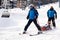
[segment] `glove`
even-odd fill
[[[29,19],[29,15],[25,18]]]
[[[38,17],[39,16],[36,16],[36,20]]]
[[[55,16],[55,19],[57,19],[57,16]]]
[[[28,15],[27,18],[28,19],[29,19]]]

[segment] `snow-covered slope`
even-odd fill
[[[37,9],[39,13],[38,21],[39,25],[43,26],[44,25],[47,23],[47,11],[50,7],[51,6],[55,7],[54,8],[57,12],[58,17],[57,18],[56,22],[57,28],[52,30],[53,31],[43,32],[46,34],[43,34],[36,36],[23,35],[19,35],[19,33],[22,33],[24,28],[28,21],[26,18],[27,14],[28,14],[29,8],[28,7],[24,10],[18,9],[20,8],[8,9],[8,11],[10,14],[10,18],[1,18],[0,16],[0,36],[0,40],[59,40],[60,38],[60,17],[59,19],[60,15],[59,13],[60,13],[59,9],[60,10],[58,2],[56,3],[54,3],[41,6],[41,8],[39,9]],[[32,23],[28,29],[27,32],[31,34],[34,34],[38,32],[38,31],[34,24]],[[5,9],[0,9],[0,15],[1,16],[3,12]]]

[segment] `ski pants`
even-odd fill
[[[53,16],[52,18],[48,18],[48,22],[51,22],[52,21],[53,26],[56,27],[55,20]]]
[[[24,31],[27,31],[28,28],[33,21],[39,31],[41,31],[41,28],[38,24],[36,19],[32,20],[30,19],[24,29]]]

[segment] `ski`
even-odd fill
[[[42,33],[38,34],[31,34],[28,36],[36,36],[42,34]]]

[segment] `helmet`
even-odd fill
[[[34,5],[32,4],[30,4],[30,7],[34,7]]]
[[[30,3],[29,8],[33,8],[34,6],[35,5],[31,4]]]

